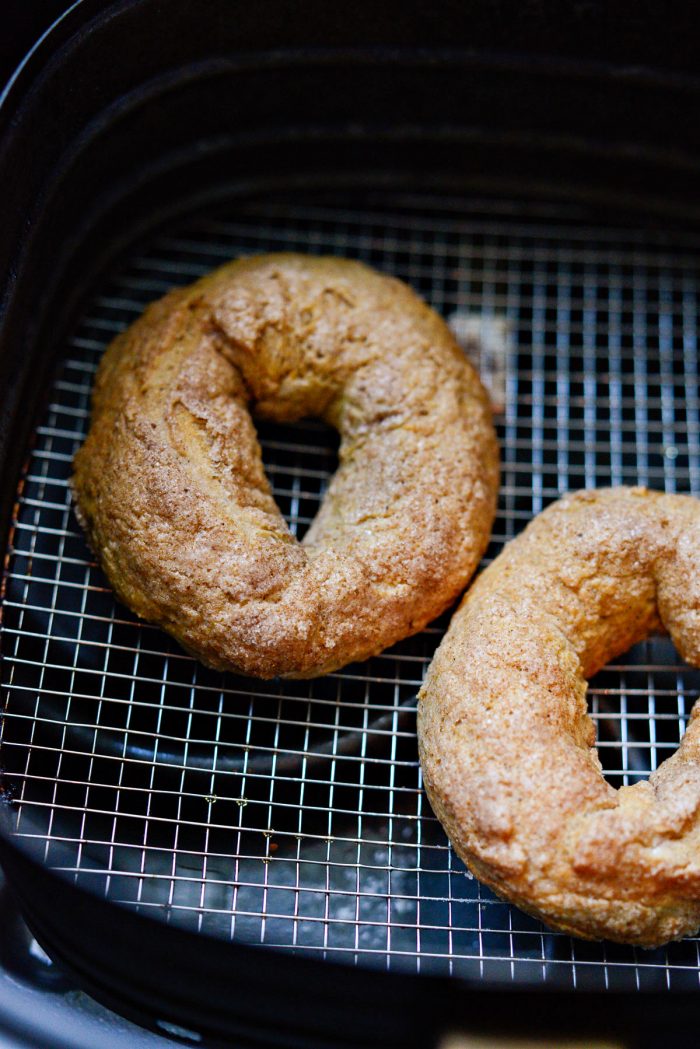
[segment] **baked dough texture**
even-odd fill
[[[118,597],[139,615],[165,628],[189,651],[210,667],[261,676],[312,677],[370,656],[423,627],[453,601],[468,583],[488,542],[498,492],[498,455],[490,408],[480,381],[443,321],[407,285],[350,260],[279,254],[238,260],[153,304],[106,352],[97,374],[90,433],[75,459],[73,485],[79,518]],[[341,433],[339,465],[313,524],[300,543],[292,536],[274,500],[264,470],[251,412],[260,419],[288,422],[310,415],[324,419]]]
[[[586,707],[586,679],[651,632],[668,631],[683,659],[700,666],[700,501],[686,496],[664,495],[636,487],[581,492],[561,499],[536,518],[479,577],[459,607],[430,667],[419,703],[419,744],[425,783],[431,804],[457,851],[477,877],[501,895],[555,928],[581,937],[652,946],[696,932],[700,922],[700,710],[696,703],[678,750],[644,781],[616,790],[605,781],[595,747],[595,731]]]

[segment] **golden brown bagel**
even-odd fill
[[[442,320],[405,285],[354,261],[281,254],[238,260],[156,303],[109,347],[97,374],[90,433],[75,459],[73,485],[80,520],[118,596],[139,615],[166,628],[189,651],[212,667],[262,676],[312,677],[373,654],[425,626],[454,600],[470,578],[489,540],[497,489],[497,447],[487,399],[477,376]],[[310,530],[298,544],[277,508],[265,475],[251,414],[282,423],[314,414],[340,431],[339,467]]]
[[[595,731],[586,706],[586,679],[641,638],[666,628],[684,660],[700,666],[700,501],[689,497],[664,495],[637,488],[619,488],[568,495],[539,515],[480,576],[457,611],[430,667],[419,704],[419,742],[425,784],[434,810],[465,863],[495,891],[553,927],[579,936],[652,946],[695,932],[700,924],[700,723],[697,704],[678,750],[644,781],[617,791],[605,782],[594,745]]]

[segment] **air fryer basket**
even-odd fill
[[[371,661],[311,682],[261,682],[208,672],[114,601],[73,517],[67,484],[71,459],[87,428],[91,379],[104,346],[155,297],[235,255],[273,249],[357,256],[412,283],[445,317],[479,314],[486,331],[502,320],[504,384],[497,419],[504,463],[499,512],[487,560],[539,510],[566,490],[622,482],[700,494],[700,416],[697,331],[700,283],[694,78],[689,59],[649,22],[615,55],[590,29],[580,4],[546,11],[494,5],[356,5],[352,20],[321,6],[207,4],[206,18],[186,3],[83,3],[62,19],[21,69],[0,107],[6,144],[0,175],[8,218],[2,272],[7,274],[2,359],[2,526],[7,550],[2,594],[3,786],[0,856],[38,940],[95,994],[149,1024],[194,1039],[283,1044],[425,1044],[450,1026],[622,1030],[653,1045],[660,1023],[682,1025],[695,1015],[700,959],[695,939],[650,952],[554,935],[480,886],[456,859],[422,792],[415,743],[415,693],[449,617]],[[604,767],[616,786],[644,775],[676,747],[700,686],[700,674],[680,662],[668,639],[651,639],[599,675],[589,689]],[[301,535],[317,508],[335,461],[335,435],[311,421],[260,430],[268,476],[292,529]]]

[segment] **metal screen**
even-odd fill
[[[628,229],[592,228],[569,210],[547,212],[423,197],[271,198],[188,220],[126,261],[96,292],[68,347],[21,481],[7,558],[3,604],[3,733],[1,761],[18,834],[53,866],[111,899],[193,929],[369,965],[591,988],[697,987],[700,961],[695,939],[653,951],[577,941],[550,931],[482,888],[454,855],[422,792],[415,740],[415,694],[448,618],[370,661],[310,682],[262,682],[206,671],[154,627],[142,624],[113,599],[73,517],[67,484],[71,460],[87,428],[91,382],[103,347],[151,300],[237,254],[282,249],[355,256],[409,281],[445,316],[474,312],[508,321],[510,344],[499,424],[503,469],[499,508],[489,558],[536,513],[562,493],[583,487],[631,482],[700,495],[700,416],[697,333],[700,248]],[[605,771],[616,786],[644,775],[675,749],[698,691],[699,673],[681,664],[668,639],[651,639],[592,681],[590,695]],[[297,535],[308,526],[335,465],[335,437],[311,421],[291,427],[260,426],[266,466],[279,504]]]

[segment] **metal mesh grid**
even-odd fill
[[[334,196],[308,201],[281,198],[239,205],[228,214],[191,219],[135,256],[98,289],[66,352],[20,486],[7,561],[3,607],[3,781],[20,837],[50,864],[97,892],[190,928],[369,965],[591,988],[697,987],[700,971],[697,940],[650,952],[606,944],[587,944],[553,933],[479,886],[454,855],[422,792],[415,742],[415,694],[447,620],[364,664],[309,682],[262,683],[206,671],[155,628],[140,623],[115,601],[87,550],[72,512],[67,484],[71,460],[86,430],[93,370],[106,344],[155,297],[239,253],[286,249],[357,256],[412,283],[443,314],[467,310],[508,319],[512,340],[500,426],[503,467],[499,514],[487,560],[536,513],[567,489],[629,482],[700,494],[700,431],[697,336],[700,253],[653,235],[588,226],[560,211],[535,221],[519,212],[427,198],[356,199]],[[652,639],[600,674],[589,688],[604,767],[615,786],[645,774],[675,749],[698,691],[700,675],[680,662],[668,639]],[[268,475],[293,531],[301,534],[314,514],[335,463],[335,437],[318,423],[259,427]]]

